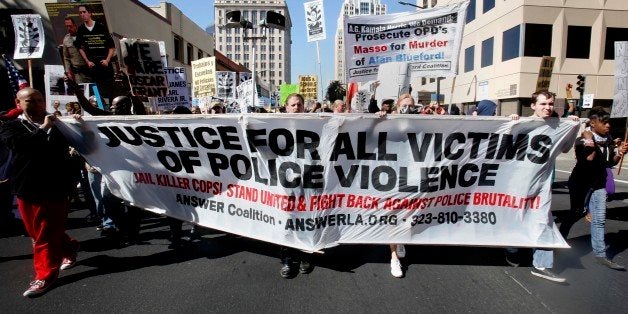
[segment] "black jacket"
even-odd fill
[[[27,121],[18,118],[0,125],[0,138],[13,152],[11,174],[12,192],[25,200],[33,201],[56,200],[67,198],[71,191],[72,186],[72,163],[69,152],[69,147],[63,135],[55,128],[46,131]]]

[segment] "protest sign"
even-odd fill
[[[65,84],[64,77],[64,67],[61,65],[45,65],[44,67],[45,71],[44,78],[46,101],[46,108],[48,113],[55,113],[58,111],[60,115],[65,116],[74,112],[75,108],[74,104],[78,104],[78,100],[76,96],[74,96],[74,91],[69,89],[69,86]]]
[[[91,15],[92,19],[103,25],[108,29],[108,24],[105,15],[102,3],[101,1],[84,1],[82,2],[69,2],[49,3],[45,3],[46,9],[51,23],[55,41],[58,45],[62,45],[64,37],[67,33],[64,22],[66,18],[70,18],[77,26],[83,23],[78,13],[79,10],[79,6],[88,5],[91,11]]]
[[[305,100],[316,100],[318,93],[318,87],[317,76],[313,75],[299,75],[299,93],[303,96]]]
[[[171,110],[178,106],[191,107],[191,102],[187,80],[186,70],[185,67],[165,67],[164,72],[167,78],[168,88],[168,94],[165,96],[154,97],[155,109],[160,111]]]
[[[289,95],[295,93],[299,93],[299,85],[295,84],[281,84],[280,87],[280,103],[281,105],[285,105],[286,100]]]
[[[217,97],[223,99],[234,99],[235,97],[237,81],[236,80],[236,72],[224,71],[217,71],[216,73],[217,93]]]
[[[614,77],[615,81],[615,88],[611,113],[611,117],[628,117],[628,42],[624,41],[625,42],[615,42],[615,73]]]
[[[555,57],[547,56],[543,56],[541,61],[538,78],[537,79],[536,89],[535,92],[542,90],[549,90],[550,86],[551,78],[555,61]]]
[[[409,73],[413,78],[422,77],[454,76],[458,67],[458,59],[464,27],[466,8],[470,2],[466,1],[449,6],[445,6],[408,13],[402,13],[382,15],[367,15],[345,16],[344,27],[345,62],[347,70],[347,82],[363,82],[377,79],[379,65],[392,62],[401,62],[409,64]]]
[[[216,94],[215,74],[216,68],[215,57],[208,57],[197,60],[191,61],[192,69],[192,97],[197,100],[199,106],[204,107],[209,106],[211,99]]]
[[[251,79],[252,76],[250,72],[239,72],[239,81],[237,82],[241,83],[246,81],[250,79]]]
[[[123,38],[120,42],[121,53],[123,62],[126,69],[131,87],[132,94],[136,96],[157,97],[164,97],[168,96],[168,85],[161,58],[159,46],[158,42],[153,40]]]
[[[256,90],[256,86],[253,85],[253,80],[249,78],[249,80],[242,82],[238,85],[236,89],[237,93],[237,102],[240,108],[240,112],[244,113],[248,112],[248,107],[252,107],[259,103],[258,94]]]
[[[343,243],[392,243],[552,248],[568,247],[550,216],[552,175],[556,157],[571,147],[578,132],[578,123],[570,120],[523,118],[517,121],[506,118],[484,117],[465,118],[440,116],[394,115],[381,118],[371,114],[337,115],[300,114],[287,116],[265,115],[227,115],[191,117],[162,116],[111,117],[90,117],[83,124],[66,118],[58,126],[75,148],[105,176],[113,194],[141,208],[211,228],[252,238],[306,250],[317,250]]]
[[[15,47],[13,59],[36,59],[42,57],[44,49],[45,39],[44,30],[41,17],[39,14],[25,14],[21,15],[11,15],[15,36]]]
[[[325,22],[323,0],[314,0],[316,1],[305,2],[304,5],[306,21],[306,27],[307,41],[310,42],[326,39],[326,35]]]

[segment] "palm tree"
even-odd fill
[[[326,93],[326,99],[331,102],[333,102],[339,99],[343,100],[346,94],[346,90],[344,86],[338,81],[333,81],[328,85]]]

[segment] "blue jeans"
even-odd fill
[[[590,196],[588,204],[588,208],[591,215],[591,244],[594,255],[598,257],[606,257],[605,230],[605,225],[606,203],[607,193],[605,188],[601,188],[593,191]]]
[[[533,249],[533,266],[536,268],[544,268],[551,269],[553,266],[553,262],[554,258],[553,254],[553,250],[541,249]],[[510,247],[505,249],[508,253],[515,254],[518,252],[519,248],[512,248]]]
[[[111,215],[105,206],[103,201],[103,197],[108,191],[107,187],[104,180],[102,178],[102,174],[98,172],[88,172],[88,177],[90,185],[91,190],[94,197],[94,201],[96,205],[96,210],[98,215],[102,217],[102,227],[105,229],[115,228],[115,225],[111,217]]]

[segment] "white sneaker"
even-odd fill
[[[401,266],[400,260],[398,259],[391,259],[391,273],[393,277],[399,278],[403,277],[403,272]]]
[[[405,258],[406,254],[405,246],[401,244],[398,244],[396,247],[396,253],[398,258]]]

